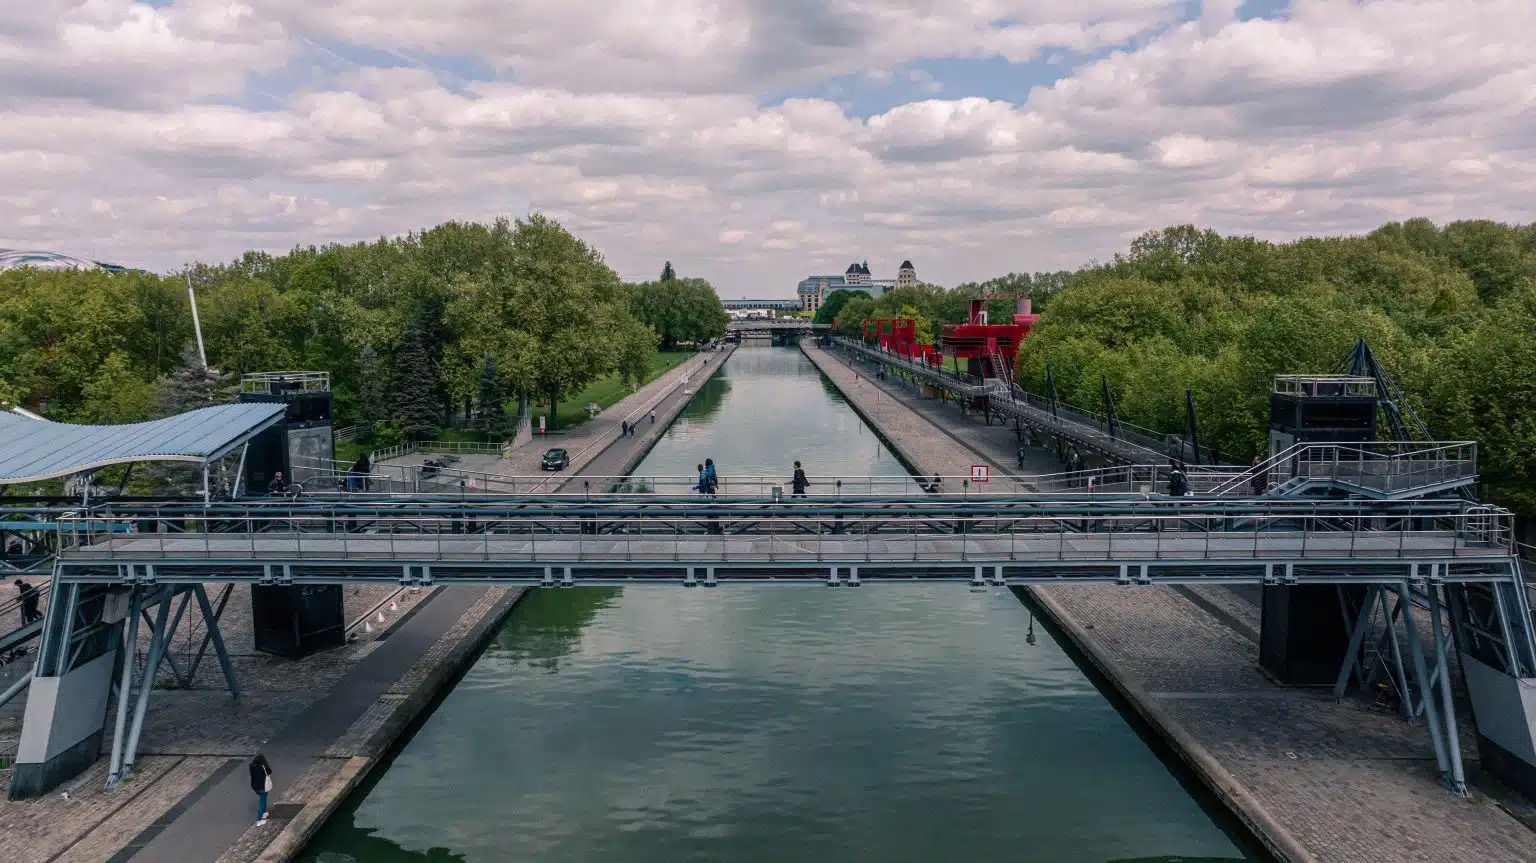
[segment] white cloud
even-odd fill
[[[191,0],[163,8],[116,0],[36,0],[0,24],[0,244],[72,251],[155,268],[302,243],[364,240],[440,222],[546,210],[592,241],[625,276],[650,277],[664,258],[730,292],[787,295],[802,272],[866,258],[882,273],[911,257],[923,277],[948,284],[1012,270],[1070,266],[1117,251],[1138,231],[1184,220],[1269,237],[1368,229],[1387,219],[1416,215],[1527,220],[1536,184],[1536,60],[1528,49],[1536,7],[1522,0],[1486,0],[1474,15],[1452,0],[1296,0],[1284,20],[1236,20],[1234,3],[1206,0],[1196,21],[1171,22],[1184,4],[1119,0],[1043,3],[1002,0],[965,9],[931,0],[730,0],[617,4],[585,0],[511,8],[491,0],[298,2]],[[1009,56],[1023,59],[1115,47],[1016,104],[968,95],[976,85],[905,65],[915,59]],[[936,91],[863,120],[828,98],[799,98],[764,107],[768,94],[848,74]],[[497,81],[469,81],[474,69],[494,69]]]

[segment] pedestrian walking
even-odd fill
[[[802,468],[801,461],[794,461],[794,468],[792,480],[792,497],[805,497],[809,483],[805,473]]]
[[[359,476],[363,490],[367,491],[371,489],[370,477],[371,473],[371,462],[368,453],[365,452],[359,456],[355,465],[355,469]]]
[[[1170,461],[1169,496],[1186,496],[1189,490],[1189,481],[1180,462],[1175,460]]]
[[[1263,495],[1267,487],[1267,471],[1262,469],[1262,462],[1259,456],[1255,455],[1253,459],[1249,470],[1253,473],[1250,483],[1253,496],[1257,497]]]
[[[621,437],[628,437],[628,425],[627,421],[621,421]]]
[[[19,592],[23,622],[24,626],[42,617],[39,607],[40,599],[40,591],[34,586],[18,578],[14,582]]]
[[[706,480],[708,487],[708,492],[712,497],[717,494],[719,481],[714,462],[711,458],[706,458],[704,465],[704,469],[706,473]]]
[[[704,495],[709,494],[709,477],[703,464],[698,464],[697,469],[698,477],[697,484],[693,489]]]
[[[651,424],[654,425],[656,421],[656,414],[654,410],[651,410],[649,415]]]
[[[1025,467],[1027,452],[1026,444],[1021,441],[1017,449],[1017,465],[1018,469],[1023,470]]]
[[[268,818],[268,795],[273,790],[272,769],[262,753],[257,753],[249,763],[249,772],[252,790],[257,794],[258,804],[258,818],[255,825],[260,826],[265,824]]]

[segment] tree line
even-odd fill
[[[198,366],[184,277],[195,284],[208,364],[227,378],[254,371],[305,369],[330,371],[338,422],[359,422],[387,439],[429,439],[461,411],[493,434],[506,432],[507,404],[544,401],[553,420],[556,403],[605,375],[617,374],[633,387],[642,382],[657,348],[724,335],[728,318],[708,281],[677,278],[668,261],[665,280],[628,285],[607,265],[600,253],[542,214],[524,220],[446,224],[392,239],[357,244],[301,247],[281,256],[252,251],[227,264],[198,264],[172,276],[97,271],[53,272],[22,268],[0,273],[0,401],[41,406],[49,417],[69,422],[122,423],[164,415],[186,400],[174,398],[178,377]]]
[[[964,322],[969,299],[986,290],[1029,295],[1042,318],[1018,355],[1016,377],[1024,388],[1044,395],[1048,365],[1062,400],[1092,410],[1100,407],[1106,382],[1120,419],[1171,434],[1185,430],[1187,389],[1196,404],[1202,441],[1215,446],[1228,461],[1245,460],[1267,449],[1268,394],[1276,373],[1341,373],[1356,339],[1364,337],[1435,438],[1477,440],[1485,497],[1536,516],[1536,225],[1514,226],[1485,221],[1458,221],[1442,226],[1420,219],[1387,224],[1365,236],[1312,238],[1276,244],[1184,225],[1145,233],[1111,261],[1070,272],[1016,274],[948,289],[931,285],[897,289],[875,300],[859,291],[834,291],[816,317],[856,336],[865,317],[914,317],[926,341],[941,324]],[[1010,299],[989,302],[989,318],[1004,321],[1014,308]]]
[[[1536,515],[1536,291],[1536,225],[1514,226],[1485,221],[1458,221],[1440,227],[1425,219],[1389,223],[1365,236],[1312,238],[1277,244],[1183,225],[1144,234],[1113,260],[1072,273],[1019,353],[1016,377],[1023,386],[1043,394],[1048,362],[1063,400],[1087,407],[1099,405],[1106,380],[1121,418],[1162,431],[1177,432],[1185,426],[1185,390],[1192,392],[1203,437],[1231,458],[1246,459],[1267,449],[1268,394],[1276,373],[1341,373],[1356,339],[1364,337],[1435,438],[1476,440],[1485,497]]]

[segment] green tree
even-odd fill
[[[396,350],[392,377],[394,403],[392,409],[393,418],[401,422],[408,440],[425,440],[434,438],[439,430],[440,407],[431,360],[426,347],[427,336],[424,323],[414,319],[408,326],[404,339]]]
[[[505,431],[506,419],[504,403],[505,398],[492,356],[486,355],[476,398],[476,418],[490,440],[498,440]]]
[[[821,306],[817,309],[813,321],[817,324],[831,325],[836,320],[847,303],[854,298],[868,295],[861,291],[840,289],[832,292],[824,298]]]
[[[662,272],[659,281],[664,282],[672,281],[677,277],[671,261],[666,261]]]
[[[631,309],[635,317],[655,331],[662,349],[671,350],[680,342],[700,343],[723,336],[729,323],[729,315],[725,312],[713,287],[706,280],[694,278],[673,278],[654,282],[640,283],[629,287]]]
[[[843,335],[858,336],[862,333],[862,321],[874,315],[875,311],[875,301],[867,295],[860,293],[844,304],[837,318],[837,331]]]
[[[1496,499],[1523,513],[1536,513],[1536,382],[1536,286],[1527,285],[1515,288],[1480,321],[1476,328],[1447,345],[1433,364],[1434,373],[1427,377],[1431,422],[1440,435],[1479,441],[1479,474]]]
[[[138,422],[150,419],[156,409],[156,389],[154,383],[142,379],[132,367],[132,361],[124,352],[114,352],[105,360],[95,376],[83,388],[84,405],[74,413],[78,422],[97,424],[118,424]]]
[[[376,424],[386,419],[388,414],[387,380],[385,366],[372,346],[366,346],[360,351],[357,365],[359,374],[357,420],[362,424],[366,434],[372,434]]]
[[[165,417],[228,402],[230,382],[227,378],[204,368],[195,347],[189,344],[181,351],[181,365],[159,381],[155,389],[154,400],[155,416]]]

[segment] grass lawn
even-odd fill
[[[568,429],[589,419],[585,407],[588,403],[595,403],[605,409],[611,406],[630,394],[630,390],[620,382],[619,375],[614,374],[600,378],[578,393],[563,395],[557,407],[558,429]],[[693,351],[657,352],[653,357],[645,380],[647,383],[696,355]],[[536,405],[533,409],[534,423],[542,411]]]

